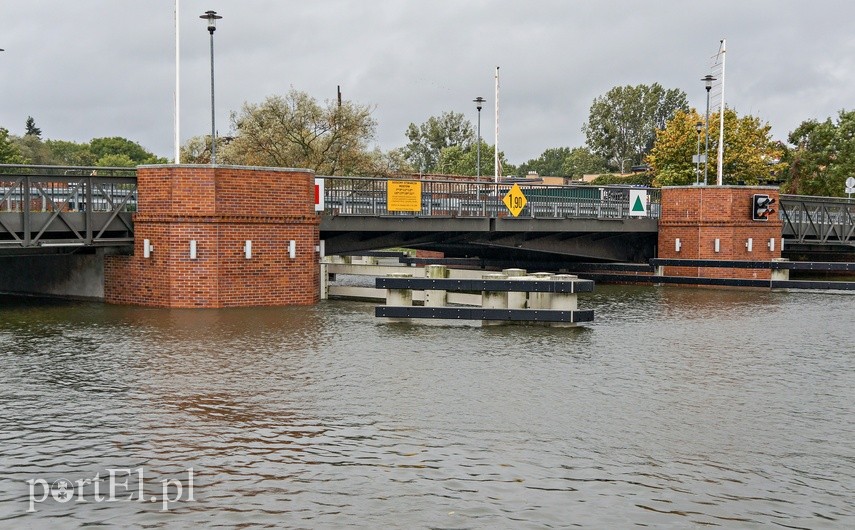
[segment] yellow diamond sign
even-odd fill
[[[517,217],[527,204],[527,200],[518,184],[514,184],[507,194],[503,197],[503,202],[513,216]]]

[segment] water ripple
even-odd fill
[[[308,528],[367,527],[514,528],[723,526],[732,527],[841,528],[855,526],[855,390],[852,327],[826,325],[852,317],[855,299],[816,293],[775,293],[639,287],[605,287],[579,304],[596,309],[597,321],[583,329],[386,326],[376,324],[370,304],[330,302],[313,308],[201,311],[154,310],[75,303],[14,302],[0,308],[0,526],[73,528],[82,525],[137,528],[240,526]],[[49,498],[27,513],[28,480],[98,480],[103,490],[108,469],[144,469],[143,500],[92,502],[93,484],[81,486],[90,502],[61,503]],[[164,480],[185,481],[193,468],[195,500],[176,502],[165,512],[158,501]]]

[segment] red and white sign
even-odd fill
[[[321,178],[315,178],[314,184],[315,202],[315,212],[323,212],[325,207],[324,200],[324,189],[325,179]]]

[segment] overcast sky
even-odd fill
[[[514,165],[539,156],[546,148],[584,145],[582,127],[594,98],[618,85],[655,83],[687,92],[690,105],[705,110],[705,92],[700,78],[707,74],[723,37],[727,43],[725,102],[742,114],[750,113],[771,124],[774,138],[782,139],[803,120],[833,118],[840,109],[855,109],[855,3],[851,1],[725,0],[706,2],[678,0],[526,0],[180,0],[181,140],[210,132],[209,35],[199,15],[213,9],[223,16],[215,35],[216,118],[219,135],[230,132],[229,114],[246,102],[256,103],[294,87],[320,100],[334,99],[339,84],[345,99],[371,106],[378,125],[376,143],[384,150],[405,145],[405,127],[446,111],[462,112],[476,125],[477,115],[472,99],[481,95],[489,101],[482,112],[482,136],[494,144],[494,71],[500,65],[500,148]],[[0,125],[21,136],[27,116],[33,116],[44,138],[85,142],[103,136],[125,136],[161,156],[173,158],[175,63],[174,0],[0,0],[0,105]]]

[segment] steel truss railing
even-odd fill
[[[137,208],[137,181],[135,168],[41,166],[0,164],[0,248],[18,247],[87,246],[125,244],[133,241],[133,226],[131,215]]]
[[[780,195],[780,217],[783,223],[783,233],[792,243],[805,244],[840,245],[855,245],[855,200],[851,199],[790,195]]]
[[[387,183],[394,179],[354,177],[326,177],[325,182],[325,201],[324,212],[329,215],[389,216],[402,217],[511,217],[510,212],[502,201],[515,183],[476,182],[472,180],[405,180],[405,182],[421,182],[421,196],[420,207],[411,211],[395,211],[389,209]],[[559,186],[538,184],[518,183],[527,202],[517,217],[528,218],[593,218],[622,219],[630,217],[630,186]],[[645,189],[647,193],[646,215],[640,217],[659,218],[661,193],[659,189]]]

